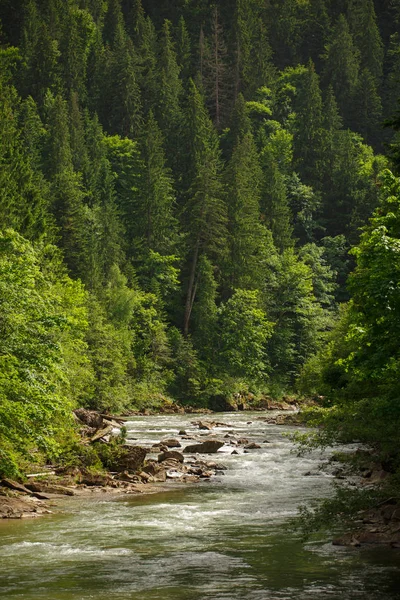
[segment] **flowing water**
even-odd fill
[[[261,414],[239,413],[219,416],[228,426],[212,432],[224,436],[228,430],[262,444],[262,448],[231,456],[232,448],[223,447],[215,459],[227,467],[226,473],[207,482],[184,487],[172,485],[171,490],[153,495],[123,497],[115,501],[106,501],[99,495],[89,499],[72,498],[61,502],[53,514],[34,521],[5,521],[0,523],[0,598],[31,600],[258,600],[389,600],[400,599],[400,554],[397,550],[348,549],[332,546],[328,538],[304,544],[296,534],[287,530],[284,524],[295,514],[297,505],[330,494],[331,477],[318,469],[322,457],[318,454],[300,458],[292,452],[293,445],[283,434],[291,429],[266,424],[257,418]],[[132,443],[150,445],[166,436],[175,436],[182,427],[189,433],[199,431],[190,423],[195,417],[188,415],[137,417],[127,424]]]

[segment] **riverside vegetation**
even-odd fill
[[[71,410],[82,407],[108,413],[156,409],[177,401],[182,406],[224,409],[237,397],[256,398],[294,393],[319,397],[319,406],[306,412],[311,423],[320,427],[307,445],[356,440],[370,445],[390,476],[391,496],[398,497],[400,403],[399,399],[400,257],[399,113],[400,79],[399,1],[348,0],[235,0],[150,1],[144,0],[3,0],[0,7],[0,304],[0,476],[17,478],[30,464],[61,461],[78,439]]]

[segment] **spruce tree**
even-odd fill
[[[331,21],[326,2],[325,0],[311,0],[308,5],[305,17],[302,50],[303,60],[305,63],[307,58],[311,58],[314,63],[317,67],[318,72],[322,66],[321,58],[324,52],[325,45],[330,38],[331,30]]]
[[[176,229],[177,223],[173,215],[175,202],[173,181],[170,170],[167,168],[163,145],[163,137],[151,110],[144,128],[140,146],[144,164],[140,184],[140,197],[135,218],[137,225],[137,234],[147,250],[166,255],[174,252],[177,239]]]
[[[310,59],[302,85],[299,92],[296,104],[295,134],[294,137],[294,156],[295,166],[304,180],[309,184],[318,186],[320,177],[320,167],[322,140],[322,97],[319,85],[319,78],[315,71],[314,65]]]
[[[264,277],[266,244],[265,229],[260,220],[260,202],[262,183],[262,173],[259,163],[256,147],[251,133],[247,133],[239,138],[231,159],[227,167],[226,176],[227,203],[229,223],[228,227],[230,252],[228,262],[225,270],[224,277],[231,291],[237,288],[250,289],[262,289]]]
[[[338,20],[333,29],[331,39],[326,48],[324,75],[325,81],[333,86],[334,91],[341,115],[345,118],[346,122],[350,122],[351,116],[351,108],[358,79],[359,69],[359,52],[355,45],[345,16],[341,15]]]
[[[121,25],[115,32],[113,50],[108,64],[107,79],[107,98],[103,115],[108,131],[112,134],[117,134],[135,139],[139,136],[142,123],[142,104],[140,91],[133,52],[133,46]]]
[[[187,83],[191,73],[191,64],[192,60],[190,36],[183,16],[181,16],[176,31],[176,44],[177,62],[180,68],[182,81]]]
[[[383,68],[384,50],[382,40],[377,22],[373,0],[352,0],[349,2],[348,15],[348,19],[351,31],[355,42],[360,52],[361,66],[362,70],[368,69],[368,70],[375,80],[375,84],[379,86],[382,76]]]
[[[51,184],[52,201],[52,211],[59,229],[60,244],[64,252],[66,262],[71,273],[76,276],[82,276],[84,268],[82,245],[82,233],[84,220],[83,215],[83,206],[84,194],[79,176],[74,171],[70,144],[69,117],[67,104],[59,95],[54,98],[47,97],[47,113],[48,141],[46,155],[45,169]]]
[[[360,75],[355,93],[354,106],[354,127],[358,132],[362,134],[367,143],[377,146],[381,139],[382,105],[380,96],[377,87],[375,78],[368,69],[364,69]]]
[[[222,128],[232,108],[231,102],[232,92],[232,79],[228,68],[227,49],[218,6],[216,5],[213,9],[211,17],[211,34],[209,39],[204,45],[204,55],[201,70],[204,88],[206,92],[209,109],[214,123],[218,130]]]
[[[183,91],[183,87],[180,77],[180,68],[178,63],[171,31],[171,23],[165,20],[161,33],[159,41],[158,74],[158,86],[156,110],[157,120],[165,137],[167,153],[171,166],[177,167],[177,165],[171,165],[176,157],[183,118],[181,103]]]
[[[266,147],[261,154],[261,164],[263,171],[264,178],[260,205],[262,216],[267,226],[272,232],[275,246],[281,252],[293,246],[292,232],[293,234],[292,218],[287,195],[287,190],[284,177],[281,172],[270,148]]]
[[[237,0],[235,15],[235,43],[236,47],[235,68],[235,98],[241,90],[248,98],[262,86],[271,85],[274,73],[272,62],[272,52],[269,41],[268,31],[263,19],[265,10],[259,0]]]
[[[214,266],[220,262],[226,248],[226,208],[223,198],[223,189],[221,177],[221,159],[218,138],[206,110],[203,98],[195,85],[192,81],[190,85],[188,119],[187,124],[190,134],[191,150],[191,166],[190,173],[192,181],[188,194],[188,200],[182,215],[184,230],[187,235],[187,279],[185,292],[186,298],[184,311],[183,330],[186,337],[189,332],[191,316],[199,285],[199,259],[204,253]]]

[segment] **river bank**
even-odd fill
[[[189,432],[182,428],[172,437],[161,436],[150,444],[139,443],[128,433],[121,448],[113,443],[121,435],[130,419],[141,418],[145,420],[152,417],[146,413],[132,415],[121,418],[79,408],[74,414],[79,423],[82,448],[101,447],[109,456],[110,470],[101,472],[76,464],[65,466],[50,465],[42,468],[41,472],[29,474],[23,483],[4,478],[0,483],[0,519],[19,519],[32,518],[48,515],[67,497],[89,498],[111,500],[128,495],[142,495],[164,493],[177,486],[191,486],[225,474],[227,468],[222,459],[228,455],[237,456],[266,448],[269,441],[255,442],[251,434],[252,421],[246,422],[250,429],[243,435],[237,435],[228,417],[221,413],[190,413],[191,425],[196,430]],[[344,546],[381,545],[396,548],[400,547],[400,507],[395,499],[390,498],[372,509],[361,514],[356,528],[334,539],[333,544]],[[296,426],[301,425],[297,406],[286,402],[279,405],[274,403],[263,417],[253,413],[251,417],[267,425],[282,426]],[[356,486],[378,485],[388,475],[380,466],[368,461],[369,454],[365,453],[365,463],[358,475]],[[335,463],[332,458],[324,467],[333,478],[345,479],[343,467]],[[168,414],[185,414],[174,407]],[[315,476],[315,472],[306,472],[304,476]]]
[[[194,421],[199,430],[199,435],[187,435],[185,431],[179,431],[175,439],[168,438],[157,440],[151,448],[135,445],[132,440],[124,440],[125,423],[135,416],[151,416],[149,409],[123,417],[107,415],[84,409],[78,409],[73,411],[80,437],[80,450],[76,451],[75,461],[67,466],[53,465],[40,467],[36,473],[28,473],[24,481],[15,481],[5,477],[0,482],[0,518],[34,518],[51,513],[51,504],[67,496],[90,496],[94,494],[106,494],[113,497],[123,494],[151,494],[163,491],[168,480],[188,484],[198,483],[202,479],[208,479],[223,471],[223,467],[214,462],[186,456],[177,450],[186,446],[191,454],[204,455],[216,454],[222,446],[243,446],[246,451],[252,449],[251,444],[247,447],[245,439],[235,440],[233,435],[227,434],[224,439],[217,439],[209,433],[215,428],[224,427],[225,423],[214,420],[217,414],[212,411],[189,411],[192,416],[202,415],[202,420]],[[283,412],[298,412],[297,404],[267,400],[259,410],[284,411],[268,420],[272,423],[284,424],[292,418]],[[86,455],[97,448],[99,456],[105,456],[108,469],[88,468],[79,454]],[[181,406],[173,405],[164,410],[163,414],[187,414]],[[115,443],[121,438],[122,444]]]

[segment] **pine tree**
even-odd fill
[[[361,64],[361,70],[367,69],[375,79],[375,84],[379,85],[382,78],[384,51],[382,40],[377,22],[373,0],[352,0],[349,2],[348,15],[348,19],[351,33],[353,34],[354,40],[360,52]]]
[[[191,63],[192,59],[191,48],[191,42],[190,37],[183,15],[179,21],[176,33],[176,45],[177,61],[181,74],[181,78],[183,82],[188,82],[191,72]]]
[[[216,5],[213,10],[211,21],[211,35],[208,43],[203,43],[204,47],[201,70],[204,88],[207,94],[207,99],[211,116],[215,125],[218,130],[222,128],[232,108],[230,101],[232,87],[232,83],[228,67],[227,56],[227,49],[224,37],[223,29],[218,8]]]
[[[96,154],[97,158],[94,164],[100,164],[102,156],[101,149],[105,148],[107,158],[110,162],[115,179],[114,185],[116,192],[116,202],[120,218],[125,232],[126,252],[129,259],[134,259],[137,255],[137,241],[143,238],[143,229],[141,225],[143,221],[143,215],[139,215],[141,179],[144,172],[144,165],[139,152],[138,143],[127,138],[122,139],[118,136],[106,137],[100,145],[94,141],[102,136],[98,124],[93,122],[88,133],[90,148],[97,149]]]
[[[141,142],[141,148],[144,167],[140,185],[140,200],[137,208],[136,221],[138,230],[137,234],[147,249],[165,255],[174,253],[177,236],[176,232],[177,222],[173,215],[175,199],[173,181],[170,171],[167,167],[164,151],[162,134],[151,111],[144,127]]]
[[[375,78],[368,69],[364,69],[360,75],[355,93],[354,106],[354,127],[358,132],[362,134],[366,141],[376,147],[379,143],[381,139],[382,105],[380,96],[377,87]]]
[[[247,133],[239,138],[226,172],[226,184],[229,225],[228,224],[230,254],[224,275],[230,290],[237,288],[250,289],[261,289],[264,279],[266,243],[265,228],[260,221],[260,202],[262,182],[262,173],[259,163],[256,147],[251,133]]]
[[[124,29],[124,20],[121,8],[121,0],[108,0],[107,5],[107,11],[104,18],[103,33],[103,37],[104,43],[109,45],[109,46],[113,47],[117,39],[119,38],[121,29]]]
[[[66,262],[71,273],[76,276],[82,276],[84,270],[82,244],[82,232],[84,220],[83,215],[83,203],[84,195],[80,179],[74,171],[70,144],[69,119],[67,104],[61,96],[47,97],[48,127],[48,141],[45,166],[46,172],[51,184],[51,189],[53,201],[52,206],[52,211],[59,229],[60,244],[64,252]]]
[[[165,20],[159,41],[158,76],[158,86],[156,112],[157,120],[165,137],[167,154],[171,166],[177,167],[176,163],[172,164],[177,153],[179,137],[183,119],[183,115],[180,103],[182,98],[183,88],[180,76],[180,68],[177,62],[177,58],[171,32],[171,23]]]
[[[384,88],[384,93],[383,97],[385,110],[385,115],[389,115],[391,116],[396,112],[398,105],[398,101],[400,97],[400,34],[396,33],[391,36],[387,56],[388,67],[386,81]]]
[[[114,37],[114,48],[109,61],[107,76],[107,99],[103,115],[108,131],[113,134],[118,134],[125,137],[138,138],[142,124],[142,106],[141,97],[135,65],[132,43],[121,26],[117,28]]]
[[[264,178],[261,200],[260,204],[262,216],[267,226],[272,231],[275,246],[281,252],[293,246],[292,232],[293,234],[292,217],[289,205],[284,177],[280,171],[275,158],[269,148],[265,148],[261,155],[261,165],[263,170]]]
[[[34,169],[38,169],[40,165],[40,146],[42,139],[34,138],[31,128],[40,123],[35,104],[31,98],[22,108],[15,88],[9,84],[9,74],[4,63],[6,57],[11,59],[15,49],[0,51],[0,63],[2,67],[0,77],[0,213],[3,228],[12,228],[32,239],[36,239],[42,235],[48,223],[48,189],[39,172],[35,173]],[[23,129],[21,133],[18,125],[18,119],[20,115]],[[29,155],[32,148],[32,156]],[[41,136],[38,130],[37,135]]]
[[[296,120],[294,142],[294,158],[295,164],[302,178],[308,183],[318,186],[320,175],[320,166],[322,139],[322,99],[318,76],[315,71],[314,65],[310,59],[302,86],[300,89],[296,104]]]
[[[341,115],[349,122],[351,118],[351,108],[358,79],[359,69],[359,53],[353,41],[346,18],[342,14],[334,27],[330,43],[326,46],[325,65],[324,74],[326,82],[332,84]]]
[[[89,168],[88,164],[88,157],[85,136],[85,129],[84,120],[80,109],[79,98],[77,92],[72,92],[70,98],[70,143],[74,170],[79,173],[82,173]]]
[[[296,64],[298,61],[298,54],[301,42],[301,23],[299,17],[299,3],[294,0],[270,0],[268,11],[268,22],[275,24],[271,29],[271,43],[275,58],[275,66],[281,69],[291,64]]]
[[[44,21],[39,14],[34,0],[29,0],[26,9],[24,21],[24,26],[22,46],[22,52],[24,59],[24,63],[20,78],[21,88],[25,95],[31,95],[41,108],[43,104],[47,90],[57,93],[61,89],[60,72],[60,51],[58,45],[58,41],[51,36],[49,27]]]
[[[186,295],[183,330],[186,337],[189,332],[191,316],[198,289],[199,259],[204,253],[213,265],[219,262],[225,250],[226,232],[226,207],[222,199],[223,191],[221,176],[221,159],[218,138],[204,106],[204,100],[192,81],[190,87],[188,121],[187,125],[191,136],[191,172],[192,182],[189,192],[189,198],[183,214],[184,222],[184,229],[188,236],[188,276],[185,293]]]
[[[321,57],[324,52],[324,48],[331,34],[331,21],[325,0],[310,0],[305,17],[302,49],[303,59],[304,63],[307,58],[311,58],[317,68],[318,73],[321,66]]]
[[[87,65],[90,49],[95,37],[95,25],[90,15],[87,11],[75,9],[71,6],[67,11],[60,48],[62,55],[63,78],[66,89],[68,95],[74,91],[78,93],[79,97],[83,100],[86,96],[86,79]]]
[[[236,58],[235,77],[235,98],[242,89],[247,98],[255,93],[260,86],[270,85],[273,78],[272,51],[269,43],[268,32],[263,20],[265,10],[259,0],[237,0],[235,15]]]
[[[251,133],[251,121],[249,117],[246,102],[242,94],[239,92],[230,120],[230,127],[221,139],[224,152],[227,156],[231,156],[236,145],[246,134]]]

